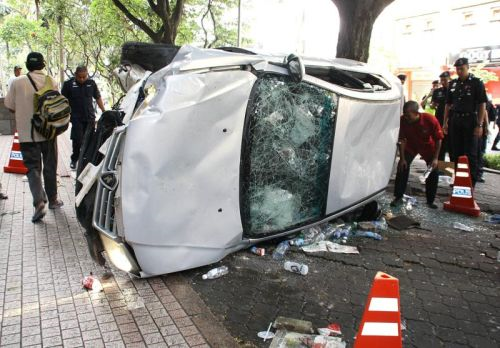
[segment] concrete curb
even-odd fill
[[[205,304],[198,294],[193,290],[191,286],[182,274],[177,273],[164,276],[164,280],[170,290],[174,296],[194,323],[211,347],[226,347],[224,348],[241,347]]]
[[[500,170],[490,169],[492,168],[483,167],[483,170],[486,172],[496,174],[500,174]]]

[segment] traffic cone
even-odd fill
[[[398,279],[382,272],[378,272],[375,277],[371,290],[368,296],[367,302],[360,327],[354,343],[354,348],[402,348],[401,324],[400,307],[399,283]]]
[[[449,201],[444,203],[444,210],[452,211],[476,217],[480,215],[480,209],[473,197],[472,181],[470,175],[469,164],[467,156],[460,156],[458,160],[453,187],[453,190]]]
[[[23,157],[20,149],[20,145],[17,131],[15,133],[11,151],[9,161],[7,166],[4,166],[4,172],[9,173],[26,174],[28,171],[23,162]]]

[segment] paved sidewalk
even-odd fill
[[[70,147],[69,140],[66,135],[59,138],[59,194],[65,205],[62,209],[48,212],[42,224],[31,224],[31,218],[33,210],[29,188],[20,175],[0,173],[2,191],[9,196],[8,200],[0,201],[0,347],[50,347],[54,346],[75,347],[145,347],[230,347],[235,346],[234,340],[217,322],[209,310],[181,276],[171,275],[144,280],[132,278],[123,272],[113,269],[113,274],[108,280],[103,280],[104,292],[92,294],[83,289],[81,284],[82,278],[92,272],[101,278],[105,270],[95,265],[88,253],[82,227],[78,224],[74,206],[74,174],[68,167]],[[7,162],[12,140],[12,136],[0,136],[0,162],[3,167]]]

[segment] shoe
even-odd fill
[[[395,207],[403,203],[402,197],[398,198],[395,198],[390,204],[391,207]]]
[[[432,209],[438,209],[438,206],[434,203],[427,203],[427,206]]]
[[[483,177],[479,177],[481,178],[478,178],[477,182],[481,183],[485,183],[485,179]]]
[[[49,202],[49,209],[54,209],[61,208],[64,204],[65,203],[61,200],[57,199],[52,202]]]
[[[39,221],[46,215],[45,202],[42,202],[38,204],[35,209],[35,212],[32,218],[32,222],[35,223]]]
[[[494,147],[492,147],[491,150],[494,151],[500,151],[500,148]]]
[[[76,169],[76,161],[71,161],[70,166],[71,169],[74,170]]]

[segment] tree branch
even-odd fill
[[[122,11],[129,20],[140,28],[155,42],[157,41],[158,37],[156,33],[143,21],[138,18],[132,14],[120,0],[112,0],[116,7]]]

